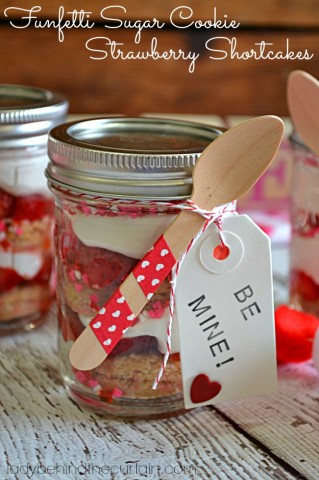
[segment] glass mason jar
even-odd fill
[[[290,253],[290,299],[292,304],[301,309],[319,316],[319,157],[314,154],[303,144],[295,133],[291,137],[291,141],[294,151],[294,161],[292,191],[292,231]]]
[[[51,127],[65,120],[68,104],[63,96],[43,89],[14,85],[0,85],[0,334],[9,333],[21,329],[28,330],[33,328],[43,320],[50,306],[53,296],[51,277],[52,267],[52,231],[53,203],[52,196],[47,186],[44,170],[48,162],[47,149],[47,134]]]
[[[51,159],[47,171],[49,185],[55,196],[56,206],[55,244],[57,260],[57,296],[59,331],[59,355],[62,375],[69,394],[80,404],[98,412],[129,417],[154,417],[183,410],[183,400],[178,338],[175,321],[173,325],[171,354],[162,378],[155,391],[152,386],[162,362],[166,347],[166,334],[169,311],[170,284],[167,278],[109,355],[100,366],[88,371],[79,371],[72,367],[69,360],[69,352],[72,344],[125,278],[177,215],[178,211],[174,205],[190,195],[192,188],[191,170],[203,149],[222,132],[212,127],[188,122],[160,119],[119,117],[89,120],[62,125],[52,130],[49,136],[49,155]]]

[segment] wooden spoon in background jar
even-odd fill
[[[292,72],[291,72],[288,78],[287,93],[288,107],[294,124],[298,133],[307,146],[319,157],[319,81],[311,75],[301,70],[297,70]]]
[[[282,120],[274,116],[263,116],[248,121],[229,130],[208,145],[199,158],[193,173],[193,192],[190,200],[199,207],[209,211],[216,207],[230,202],[239,198],[251,188],[268,167],[273,159],[280,145],[284,131],[284,126]],[[70,351],[70,360],[72,365],[79,370],[90,370],[101,364],[111,350],[121,338],[123,329],[131,325],[132,318],[138,315],[148,300],[138,281],[137,269],[147,262],[144,257],[126,279],[101,310],[102,316],[97,316],[75,341]],[[176,263],[184,253],[191,241],[201,229],[206,219],[197,213],[188,211],[181,212],[163,235]],[[114,310],[118,301],[118,308],[126,312],[130,320],[123,326],[123,319],[117,324],[119,310]],[[108,330],[114,334],[115,329],[120,330],[118,338],[108,338]],[[153,250],[160,256],[163,252],[163,248],[156,245]],[[106,334],[104,342],[96,336],[100,334]],[[124,299],[129,308],[130,316],[124,306]],[[111,349],[106,353],[102,343]],[[99,330],[97,334],[93,331],[93,327]],[[164,279],[156,285],[156,290]]]

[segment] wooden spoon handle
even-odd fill
[[[307,146],[318,156],[319,154],[319,81],[311,75],[303,71],[297,70],[290,73],[288,80],[287,93],[287,97],[289,109],[292,119],[298,133]]]
[[[73,366],[80,370],[88,370],[96,367],[108,356],[121,338],[126,329],[130,327],[137,316],[151,297],[163,282],[183,253],[191,241],[200,230],[206,220],[196,213],[188,211],[182,211],[166,231],[164,235],[160,237],[149,252],[139,262],[121,285],[108,300],[100,310],[98,315],[94,318],[74,343],[70,351],[70,360]]]
[[[191,241],[203,226],[205,219],[199,215],[189,211],[181,211],[172,224],[167,228],[163,236],[156,242],[152,248],[135,267],[119,288],[123,294],[134,315],[137,316],[150,298],[151,291],[147,287],[148,283],[144,281],[158,279],[160,283],[156,283],[152,287],[152,293],[156,291],[185,251]],[[151,272],[142,265],[146,262],[154,262],[155,258],[159,259],[158,263],[164,267],[156,272]],[[138,276],[146,276],[145,280],[138,282]],[[167,249],[168,251],[167,255],[161,256],[161,251]],[[153,279],[148,278],[153,274],[158,273]]]

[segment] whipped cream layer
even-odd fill
[[[299,208],[310,212],[317,213],[319,208],[319,192],[318,171],[318,167],[297,162],[295,166],[295,180],[293,185],[292,194],[292,198],[293,204]]]
[[[13,270],[23,278],[27,280],[35,277],[39,272],[42,266],[42,260],[41,256],[35,253],[23,252],[16,253],[8,252],[0,252],[0,268],[9,268]]]
[[[166,350],[166,345],[167,327],[169,319],[169,308],[166,308],[161,318],[157,319],[152,318],[145,312],[139,314],[137,323],[128,329],[122,338],[132,338],[146,335],[148,336],[155,337],[157,341],[160,353],[165,354]],[[179,341],[177,321],[176,315],[174,313],[173,318],[171,337],[171,354],[179,352]],[[86,327],[94,317],[85,316],[78,314],[82,324]]]
[[[311,237],[306,237],[294,235],[291,245],[290,265],[291,269],[295,269],[301,271],[305,273],[313,279],[318,286],[319,284],[319,255],[314,253],[319,251],[319,235]]]
[[[131,218],[125,215],[113,217],[104,217],[97,215],[86,215],[79,213],[74,215],[69,215],[75,235],[87,246],[104,248],[124,255],[132,258],[139,259],[143,257],[159,237],[167,228],[177,216],[158,213],[157,214]]]
[[[47,196],[51,195],[47,186],[47,182],[44,173],[48,160],[48,159],[45,155],[39,159],[38,157],[34,162],[12,159],[9,161],[5,160],[1,160],[0,165],[0,188],[13,196],[20,196],[32,194],[41,194]]]

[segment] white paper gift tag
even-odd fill
[[[215,248],[221,244],[218,230],[215,224],[210,225],[187,254],[181,266],[177,281],[175,300],[178,322],[185,408],[190,408],[274,391],[277,383],[273,296],[270,244],[268,236],[246,215],[230,215],[223,220],[222,229],[226,244],[229,248],[229,255],[223,260],[216,259],[213,254]]]

